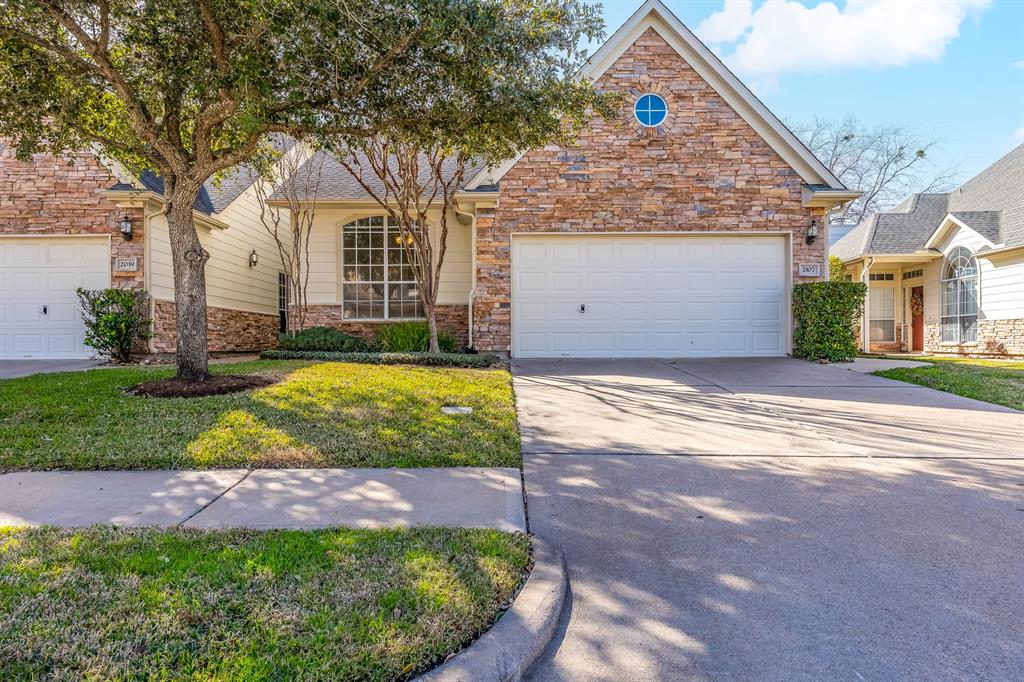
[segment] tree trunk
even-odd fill
[[[429,341],[428,352],[433,353],[439,353],[440,351],[437,326],[436,314],[434,306],[430,304],[427,315],[429,334]]]
[[[201,381],[208,376],[208,345],[205,267],[209,255],[200,243],[194,222],[193,203],[199,191],[199,186],[179,180],[174,183],[167,210],[167,217],[174,272],[176,323],[176,377]]]

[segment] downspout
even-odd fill
[[[476,249],[477,227],[476,207],[474,204],[472,212],[460,210],[457,205],[453,205],[456,214],[468,216],[471,222],[470,226],[471,234],[471,266],[472,270],[471,279],[471,286],[469,294],[468,307],[468,313],[467,317],[468,321],[467,346],[473,348],[473,318],[475,295],[477,280],[477,254]]]
[[[869,326],[870,312],[869,308],[870,304],[870,285],[869,272],[875,260],[873,257],[869,257],[861,274],[861,280],[868,288],[864,303],[861,326],[862,342],[862,351],[866,353],[870,353],[870,331]]]

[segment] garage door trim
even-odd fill
[[[670,231],[602,231],[580,232],[518,231],[510,233],[509,253],[510,269],[509,289],[510,299],[510,355],[515,356],[516,322],[516,303],[515,299],[516,263],[514,241],[518,238],[556,238],[575,239],[593,237],[635,238],[767,238],[784,239],[784,292],[787,305],[784,305],[783,350],[788,355],[792,353],[792,311],[789,303],[792,299],[793,275],[793,234],[788,231],[699,231],[674,230]]]

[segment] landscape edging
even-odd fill
[[[539,537],[534,535],[532,544],[534,567],[524,586],[509,609],[493,627],[464,650],[434,669],[417,678],[417,682],[514,682],[519,680],[546,647],[555,631],[566,595],[567,582],[563,554]]]

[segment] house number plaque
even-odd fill
[[[801,263],[799,266],[799,277],[816,277],[821,275],[821,265],[816,263],[809,264],[805,263]]]
[[[138,257],[119,257],[115,259],[115,263],[114,272],[136,272],[138,269]]]

